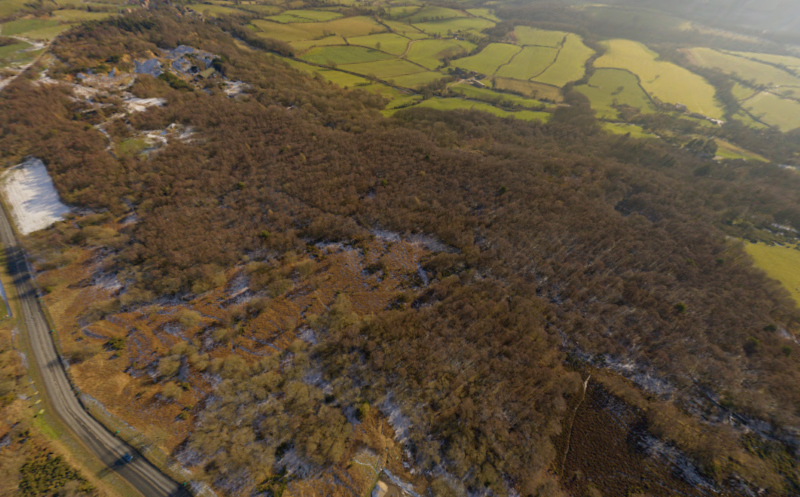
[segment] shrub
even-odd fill
[[[118,351],[124,350],[126,343],[126,337],[113,337],[107,341],[105,345],[110,349]]]

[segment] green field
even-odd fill
[[[753,81],[756,85],[773,86],[800,86],[800,78],[788,72],[773,66],[747,58],[720,52],[716,50],[705,48],[694,48],[686,51],[695,64],[716,69],[731,75],[735,75],[746,81]]]
[[[383,52],[373,49],[357,46],[328,46],[310,49],[306,54],[301,57],[305,61],[318,64],[330,66],[334,66],[346,64],[363,63],[389,59],[393,57]]]
[[[489,89],[475,87],[464,83],[450,87],[451,92],[473,100],[478,100],[502,106],[517,105],[528,108],[536,109],[546,105],[539,101],[511,94],[496,92]]]
[[[529,45],[550,47],[557,48],[561,46],[567,34],[567,32],[542,30],[525,26],[517,26],[513,33],[514,38],[519,45]]]
[[[59,27],[59,20],[24,19],[23,19],[8,22],[0,25],[0,33],[4,36],[14,36],[16,35],[23,36],[27,33],[33,31],[38,31],[43,29]]]
[[[22,64],[29,62],[38,55],[41,51],[28,51],[31,47],[31,45],[27,43],[22,42],[4,46],[0,46],[0,68]]]
[[[604,42],[607,52],[594,63],[596,68],[616,68],[625,69],[638,76],[644,89],[653,97],[670,104],[683,103],[689,110],[714,118],[721,118],[724,112],[715,99],[715,89],[701,77],[681,67],[671,63],[657,60],[658,55],[642,44],[634,41],[617,39]]]
[[[452,65],[463,69],[491,76],[498,70],[499,66],[508,63],[511,58],[522,50],[519,46],[497,43],[491,43],[479,53],[475,55],[453,61]]]
[[[343,14],[331,11],[311,10],[288,10],[283,12],[284,15],[289,15],[309,20],[315,22],[331,21],[343,17]]]
[[[653,134],[646,131],[639,126],[631,124],[604,122],[602,125],[603,129],[611,133],[619,135],[625,135],[630,134],[631,137],[640,139],[649,138],[659,138],[658,135]]]
[[[655,110],[649,98],[639,85],[636,77],[629,72],[617,69],[597,69],[590,79],[589,84],[574,88],[588,97],[591,102],[592,107],[597,113],[597,117],[601,119],[618,119],[618,112],[613,105],[625,105],[639,109],[644,113],[651,113]]]
[[[782,55],[766,54],[750,52],[726,52],[742,57],[770,64],[781,65],[785,67],[796,74],[800,75],[800,58],[796,57]]]
[[[501,117],[511,117],[522,120],[546,122],[551,115],[545,112],[527,111],[528,110],[512,112],[503,110],[483,102],[477,102],[456,98],[433,98],[425,100],[413,107],[416,108],[429,108],[439,110],[473,110],[485,112]],[[384,112],[389,115],[394,112]]]
[[[742,107],[759,119],[764,122],[779,129],[784,132],[790,131],[800,127],[800,103],[794,101],[781,98],[773,94],[766,92],[761,92],[742,103]]]
[[[418,29],[428,34],[433,35],[445,36],[451,34],[471,32],[476,35],[481,31],[488,28],[493,27],[496,23],[480,18],[465,18],[457,18],[438,21],[424,22],[414,24]]]
[[[104,12],[90,12],[83,10],[78,10],[66,9],[64,10],[60,10],[54,11],[54,16],[58,19],[65,22],[80,22],[98,20],[103,20],[115,14]]]
[[[340,36],[330,36],[325,38],[314,40],[293,41],[289,44],[295,49],[296,53],[301,54],[312,48],[317,47],[336,45],[346,45],[345,39]]]
[[[554,48],[534,46],[525,46],[509,63],[501,67],[496,74],[497,76],[522,80],[528,80],[536,77],[545,72],[545,70],[555,62],[558,55],[558,50]]]
[[[490,9],[484,8],[475,8],[471,9],[466,9],[466,12],[476,17],[480,17],[495,22],[502,22],[499,18],[494,15],[494,11]]]
[[[401,6],[393,6],[386,8],[386,15],[391,18],[396,19],[405,18],[418,11],[421,10],[421,7],[417,5],[403,5]]]
[[[311,40],[331,34],[347,37],[363,36],[387,31],[386,29],[371,18],[361,16],[357,17],[344,18],[326,22],[283,24],[259,19],[252,22],[265,36],[287,42]]]
[[[404,54],[408,47],[409,39],[394,33],[383,33],[372,35],[348,38],[347,42],[351,45],[355,45],[377,49],[395,55],[400,55]]]
[[[460,55],[465,55],[475,48],[475,45],[467,41],[448,39],[427,39],[414,41],[409,47],[406,58],[411,61],[430,69],[435,69],[442,64],[442,59],[446,57],[452,57]]]
[[[494,82],[496,88],[513,92],[533,98],[544,99],[554,102],[559,102],[562,100],[560,88],[535,82],[523,81],[505,78],[495,78]]]
[[[404,22],[415,23],[432,21],[462,17],[467,17],[467,14],[461,11],[443,7],[431,6],[427,6],[412,15],[403,19]]]
[[[414,40],[427,38],[428,35],[411,25],[400,22],[386,20],[382,22],[391,29],[395,33]]]
[[[761,243],[754,244],[746,243],[744,248],[754,260],[756,266],[765,271],[769,277],[779,281],[789,292],[797,304],[800,304],[800,251],[793,247],[776,245],[772,246]]]
[[[432,82],[442,79],[445,76],[439,72],[429,71],[427,72],[423,72],[402,76],[392,78],[392,82],[397,85],[406,88],[410,88],[417,89]]]
[[[545,71],[532,80],[542,83],[562,87],[568,83],[581,79],[585,73],[585,63],[594,53],[591,49],[584,45],[580,37],[574,34],[569,34],[566,38],[563,46],[558,53],[556,61]]]
[[[340,66],[341,69],[368,76],[372,76],[386,80],[401,76],[425,72],[425,69],[402,59],[391,59],[387,60],[365,63],[351,64]]]
[[[714,139],[718,147],[717,156],[726,159],[737,159],[750,160],[762,162],[768,162],[768,160],[761,156],[730,143],[719,139]]]

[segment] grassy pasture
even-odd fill
[[[737,82],[733,84],[732,93],[735,98],[740,101],[746,100],[755,95],[757,91],[747,87]]]
[[[525,26],[517,26],[513,32],[513,36],[517,44],[522,45],[530,45],[550,47],[556,48],[561,46],[567,34],[567,32],[543,30]]]
[[[39,51],[35,52],[25,51],[31,47],[31,45],[27,43],[22,42],[0,47],[0,68],[7,67],[11,65],[23,64],[28,62],[38,55]]]
[[[66,10],[60,10],[53,12],[56,18],[65,22],[80,22],[105,19],[113,15],[112,13],[102,12],[91,12],[80,10],[64,9]]]
[[[391,59],[366,63],[347,64],[340,67],[341,69],[368,76],[372,76],[386,80],[397,77],[425,72],[425,69],[402,59]]]
[[[789,292],[796,303],[800,306],[800,252],[794,247],[776,245],[772,246],[761,243],[754,244],[746,243],[744,248],[753,259],[756,266],[766,272],[768,276],[780,282]]]
[[[411,44],[408,50],[407,59],[430,69],[435,69],[440,66],[444,57],[453,56],[464,55],[474,49],[475,45],[467,41],[462,40],[444,39],[427,39],[415,41]]]
[[[393,6],[386,8],[386,12],[388,17],[395,19],[405,18],[410,16],[421,9],[421,7],[417,5],[404,5],[402,6]]]
[[[612,105],[626,105],[640,109],[644,113],[654,112],[654,108],[646,93],[641,89],[635,76],[626,71],[615,69],[597,69],[590,79],[589,83],[575,88],[590,99],[592,107],[597,113],[599,119],[614,119],[618,118],[618,112]]]
[[[432,71],[428,71],[407,75],[405,76],[393,77],[392,80],[396,85],[407,88],[417,89],[432,82],[442,79],[444,75],[438,72]]]
[[[762,92],[743,102],[742,106],[748,111],[762,121],[772,126],[778,127],[781,131],[786,132],[800,127],[800,104],[794,101],[781,98],[773,94],[766,92]]]
[[[524,95],[532,98],[541,99],[546,99],[555,102],[559,102],[562,100],[560,88],[535,82],[517,80],[506,78],[495,78],[494,82],[497,89],[510,91]]]
[[[544,112],[524,111],[511,112],[493,106],[487,103],[471,101],[458,98],[432,98],[421,102],[413,107],[428,108],[439,110],[473,110],[485,112],[501,117],[511,117],[522,120],[531,121],[540,121],[545,122],[549,119],[550,114]]]
[[[12,15],[18,11],[22,9],[29,0],[2,0],[0,3],[0,17],[7,17]]]
[[[591,49],[584,45],[580,37],[574,34],[569,34],[559,52],[555,62],[547,68],[544,72],[532,79],[538,82],[561,87],[570,82],[581,79],[585,73],[585,63],[594,53]]]
[[[667,14],[661,12],[648,10],[643,8],[603,6],[593,6],[585,8],[585,12],[596,20],[604,23],[621,25],[641,31],[670,29],[681,30],[689,27],[689,23],[683,19]]]
[[[329,35],[339,35],[345,37],[363,36],[376,33],[385,32],[385,28],[368,17],[356,17],[344,18],[326,22],[301,23],[293,24],[282,24],[265,20],[255,20],[251,23],[263,32],[265,36],[288,42],[311,40]]]
[[[509,63],[501,67],[497,72],[497,76],[522,80],[528,80],[542,74],[550,65],[554,63],[558,54],[558,50],[554,48],[534,46],[525,46]]]
[[[308,73],[313,75],[318,74],[327,81],[338,85],[344,87],[370,86],[372,82],[365,78],[331,69],[326,69],[311,65],[291,59],[282,59],[294,68]]]
[[[186,5],[187,8],[197,13],[217,17],[227,15],[240,15],[244,13],[241,10],[220,5],[202,4],[194,4],[192,5]]]
[[[315,22],[321,22],[330,21],[344,17],[341,13],[332,11],[310,10],[288,10],[283,12],[283,14],[308,19]]]
[[[456,18],[437,21],[423,22],[414,24],[418,29],[431,35],[437,35],[444,36],[453,33],[459,33],[472,32],[476,34],[483,30],[494,26],[496,23],[480,18]]]
[[[718,156],[724,159],[740,159],[764,162],[769,162],[768,160],[761,156],[730,143],[719,139],[714,139],[718,146],[717,155]]]
[[[495,22],[501,22],[501,19],[495,16],[494,11],[490,9],[486,8],[475,8],[471,9],[466,9],[466,12],[474,16],[486,19]]]
[[[470,99],[475,100],[484,101],[488,103],[499,105],[517,105],[528,108],[535,109],[539,108],[545,104],[537,100],[523,97],[516,95],[496,92],[489,89],[475,87],[464,83],[450,87],[451,92]]]
[[[400,22],[386,20],[382,21],[395,33],[404,36],[413,40],[424,39],[428,37],[425,33],[415,27],[411,25]]]
[[[687,50],[694,63],[704,67],[714,68],[731,75],[736,75],[740,78],[747,81],[754,81],[757,85],[774,86],[779,85],[800,86],[800,79],[794,75],[770,65],[747,58],[721,52],[707,48],[700,47]]]
[[[0,33],[4,36],[15,36],[13,35],[25,36],[30,32],[56,28],[60,24],[58,20],[26,19],[11,21],[0,25]]]
[[[461,11],[444,7],[432,6],[426,6],[409,17],[403,19],[404,21],[412,23],[449,19],[460,17],[467,17],[467,14]]]
[[[522,50],[519,46],[497,43],[491,43],[478,54],[468,57],[456,60],[451,63],[453,66],[487,75],[493,75],[501,65],[508,63],[512,57]]]
[[[300,54],[309,50],[315,47],[319,47],[335,45],[345,45],[346,41],[340,36],[330,36],[325,38],[314,40],[295,41],[290,43],[297,53]]]
[[[356,45],[380,50],[395,55],[402,55],[406,50],[410,40],[394,33],[382,33],[380,34],[348,38],[347,42],[351,45]]]
[[[604,42],[608,51],[594,63],[596,68],[616,68],[625,69],[638,76],[644,89],[653,97],[670,104],[683,103],[692,111],[714,118],[721,118],[724,112],[715,99],[715,89],[701,77],[681,67],[671,63],[657,60],[658,55],[642,44],[634,41],[617,39]]]
[[[270,5],[254,4],[252,5],[240,5],[239,8],[244,10],[263,15],[273,15],[277,14],[281,12],[281,7]]]
[[[280,13],[280,14],[269,16],[264,19],[270,21],[284,24],[297,23],[308,23],[315,22],[311,19],[303,18],[288,14]]]
[[[313,63],[331,66],[335,65],[359,63],[390,59],[392,56],[383,52],[359,46],[326,46],[311,49],[301,57],[305,61]]]
[[[756,53],[752,52],[725,52],[734,55],[765,63],[784,66],[789,70],[797,74],[800,74],[800,58],[796,57],[780,55]]]
[[[639,126],[631,124],[605,122],[602,125],[603,129],[613,134],[622,135],[630,134],[631,137],[640,139],[647,138],[659,138],[658,136],[648,132]]]

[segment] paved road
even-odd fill
[[[91,452],[111,470],[115,471],[146,497],[177,496],[190,496],[188,492],[144,459],[131,447],[116,437],[84,410],[73,393],[66,374],[49,333],[49,328],[37,298],[36,292],[21,249],[4,210],[0,207],[0,240],[5,248],[10,272],[18,294],[28,339],[34,356],[33,360],[40,373],[46,395],[52,408],[60,419]],[[135,456],[131,462],[124,462],[123,457],[126,452]]]

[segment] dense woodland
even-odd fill
[[[409,444],[414,464],[425,469],[445,469],[475,490],[485,487],[502,496],[510,484],[524,495],[560,495],[551,467],[567,406],[583,387],[573,361],[604,367],[631,363],[634,372],[656,375],[666,386],[656,394],[691,412],[706,409],[707,398],[745,418],[770,422],[766,435],[785,441],[791,451],[800,421],[800,347],[785,337],[798,329],[797,312],[786,291],[755,269],[733,237],[754,236],[776,223],[800,229],[800,176],[770,165],[707,161],[671,145],[602,134],[584,97],[569,91],[549,124],[528,123],[475,112],[401,111],[392,119],[381,118],[382,97],[339,87],[302,75],[263,51],[238,49],[226,33],[209,23],[177,17],[168,10],[95,23],[63,35],[52,48],[58,59],[49,74],[60,79],[115,60],[125,70],[124,55],[187,44],[220,55],[220,72],[253,85],[247,96],[231,100],[216,87],[175,89],[163,80],[140,75],[131,91],[139,97],[165,97],[168,105],[128,117],[130,126],[108,127],[114,139],[178,123],[195,128],[199,141],[174,142],[150,156],[111,156],[104,136],[92,127],[117,111],[121,101],[111,97],[106,108],[85,112],[87,104],[71,100],[69,87],[35,84],[36,71],[6,88],[0,101],[0,155],[7,166],[30,154],[44,160],[64,201],[117,219],[135,213],[135,221],[116,229],[73,223],[50,232],[49,243],[60,250],[73,245],[101,246],[126,290],[111,312],[162,296],[186,297],[212,289],[224,270],[244,261],[268,261],[288,252],[312,253],[309,243],[339,241],[358,247],[376,229],[431,235],[452,249],[431,255],[423,264],[432,282],[413,289],[413,296],[372,317],[355,317],[342,296],[327,314],[309,321],[322,338],[315,347],[295,346],[282,359],[217,371],[224,380],[188,444],[208,457],[209,475],[242,470],[257,478],[258,467],[274,465],[276,473],[287,449],[317,465],[341,463],[340,437],[348,431],[347,410],[392,398],[412,422]],[[722,485],[733,471],[769,487],[773,495],[796,495],[798,480],[793,462],[777,481],[722,460],[708,447],[695,453],[704,471]],[[326,380],[339,386],[331,399],[304,380],[308,369],[320,367]]]

